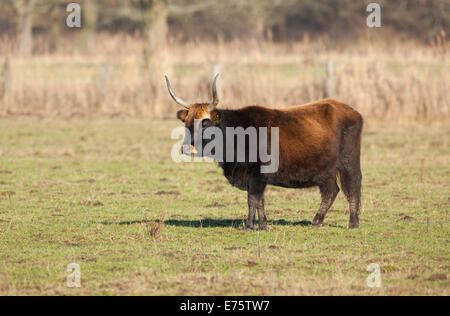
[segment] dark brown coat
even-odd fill
[[[187,128],[192,128],[193,119],[212,120],[218,116],[219,120],[211,125],[220,126],[225,132],[225,127],[279,127],[279,151],[280,159],[278,171],[274,173],[260,173],[259,164],[255,163],[224,162],[220,164],[229,182],[238,188],[248,191],[249,197],[249,214],[246,227],[252,229],[256,210],[258,210],[260,229],[266,229],[266,218],[264,212],[264,191],[267,184],[291,188],[301,188],[319,186],[322,197],[322,202],[318,212],[313,221],[313,225],[321,225],[339,190],[336,180],[339,174],[342,188],[350,204],[350,228],[355,228],[359,226],[359,213],[361,182],[360,158],[361,135],[363,123],[362,116],[350,106],[332,99],[326,99],[309,104],[282,109],[274,109],[258,106],[250,106],[235,110],[208,109],[208,104],[194,104],[187,110],[180,110],[177,117],[184,121]]]
[[[291,188],[319,187],[321,193],[322,201],[318,211],[312,222],[313,225],[322,225],[327,212],[333,203],[339,191],[337,180],[339,176],[342,189],[348,200],[350,212],[349,228],[358,228],[361,191],[360,151],[363,123],[362,116],[350,106],[332,99],[327,99],[299,106],[282,109],[274,109],[258,106],[250,106],[235,110],[223,110],[216,108],[219,102],[216,86],[217,74],[212,83],[213,102],[207,103],[189,104],[177,97],[171,88],[168,78],[166,80],[169,92],[173,99],[187,109],[178,111],[177,116],[190,131],[191,137],[186,137],[181,150],[186,154],[195,153],[194,130],[201,135],[204,129],[213,126],[220,127],[224,136],[226,127],[267,127],[270,132],[273,127],[279,128],[279,169],[273,173],[261,173],[260,166],[262,162],[218,162],[224,171],[225,176],[231,184],[248,192],[249,211],[246,228],[253,229],[256,210],[258,211],[259,229],[266,229],[267,221],[264,210],[264,192],[267,184]],[[195,120],[201,120],[201,124],[194,125]],[[249,151],[248,143],[245,150]]]

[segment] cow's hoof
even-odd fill
[[[250,225],[246,224],[244,228],[245,231],[249,231],[254,230],[254,225]]]
[[[359,227],[359,223],[357,222],[353,223],[349,223],[349,229],[358,229]]]
[[[266,231],[267,229],[267,224],[261,224],[263,225],[259,225],[259,230],[261,230]]]
[[[317,214],[314,218],[312,224],[314,226],[319,227],[323,226],[324,216],[319,215]]]

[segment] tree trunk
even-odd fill
[[[94,39],[96,30],[98,14],[98,6],[97,1],[89,0],[83,1],[83,17],[82,21],[83,41],[83,46],[86,52],[90,52],[94,45]]]
[[[143,50],[143,60],[144,80],[147,81],[143,83],[146,88],[150,93],[148,96],[152,109],[152,113],[160,112],[157,107],[161,100],[161,83],[163,83],[164,73],[166,69],[166,62],[165,57],[167,33],[167,20],[168,10],[164,0],[153,0],[152,3],[151,9],[148,10],[146,18],[147,23],[145,36],[146,38],[146,43]]]
[[[14,1],[14,5],[18,13],[19,17],[18,29],[19,43],[19,54],[22,56],[27,56],[31,55],[32,51],[32,30],[33,22],[32,20],[33,16],[33,12],[35,8],[36,0],[23,0],[21,1]]]

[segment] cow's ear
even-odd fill
[[[179,110],[177,113],[177,118],[182,121],[185,122],[186,116],[187,118],[188,110]]]
[[[220,123],[220,113],[217,111],[213,111],[211,114],[211,119],[216,125]]]

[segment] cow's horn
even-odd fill
[[[187,109],[189,109],[189,104],[180,98],[176,96],[171,87],[169,80],[167,76],[165,76],[167,87],[170,94],[174,101],[180,105],[186,108]]]
[[[219,75],[219,73],[217,73],[214,77],[212,84],[212,93],[213,99],[210,105],[210,107],[214,108],[218,105],[219,101],[219,99],[216,86],[217,79]]]

